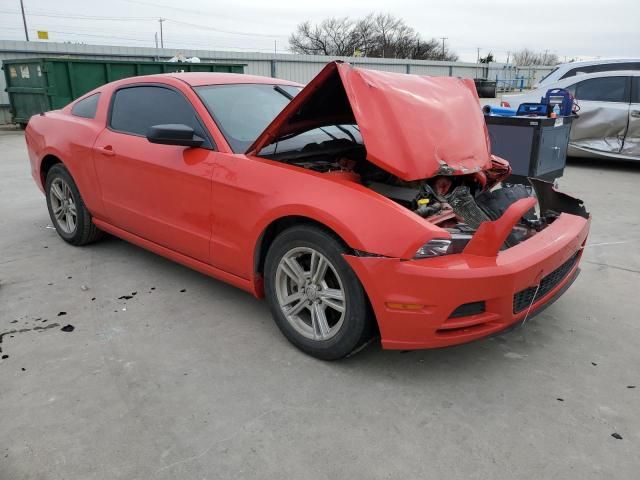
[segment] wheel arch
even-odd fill
[[[259,236],[254,250],[253,267],[254,274],[262,277],[264,270],[264,265],[267,253],[271,245],[277,236],[286,229],[299,225],[313,225],[323,230],[331,235],[339,242],[352,252],[355,251],[336,231],[324,223],[313,218],[301,215],[286,215],[273,220],[265,227]]]
[[[42,158],[40,165],[40,176],[43,187],[46,183],[47,174],[54,165],[59,164],[64,164],[64,162],[56,155],[49,153]]]
[[[330,235],[347,249],[347,252],[354,255],[364,253],[357,250],[350,246],[341,235],[332,228],[319,220],[303,215],[286,215],[273,220],[264,229],[258,238],[254,251],[254,282],[255,294],[260,298],[264,298],[264,268],[266,257],[270,247],[277,236],[282,232],[292,227],[300,225],[309,225],[316,226]],[[367,291],[363,284],[363,289],[369,313],[373,320],[374,336],[379,337],[380,333],[376,315]],[[354,274],[358,277],[358,275],[354,270]]]

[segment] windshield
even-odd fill
[[[282,85],[254,84],[232,84],[230,85],[218,85],[195,87],[195,89],[232,149],[236,153],[243,153],[256,139],[269,124],[301,89],[301,87]]]

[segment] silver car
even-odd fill
[[[578,118],[574,119],[571,130],[568,155],[582,157],[640,160],[640,71],[612,71],[580,75],[569,77],[524,94],[516,95],[503,95],[501,105],[516,108],[523,102],[539,102],[548,90],[554,88],[564,88],[573,94],[579,107]]]

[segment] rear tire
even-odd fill
[[[371,339],[373,330],[367,297],[359,280],[342,255],[349,252],[334,236],[322,229],[311,225],[299,225],[286,230],[275,239],[268,252],[265,263],[265,293],[275,322],[287,339],[298,348],[311,356],[325,360],[333,360],[345,357]]]
[[[85,245],[93,242],[102,237],[103,233],[93,224],[91,215],[87,208],[71,175],[63,164],[54,164],[46,175],[45,190],[47,205],[51,220],[59,236],[68,243],[77,246]]]

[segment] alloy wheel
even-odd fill
[[[314,340],[327,340],[335,336],[343,325],[346,311],[346,297],[342,282],[333,264],[322,254],[313,248],[305,247],[297,247],[288,251],[281,259],[276,269],[275,289],[279,305],[285,317],[292,327],[306,338]]]
[[[52,211],[58,227],[66,234],[70,235],[75,232],[77,225],[77,209],[74,197],[70,187],[66,181],[58,177],[51,182],[50,191],[50,198]]]

